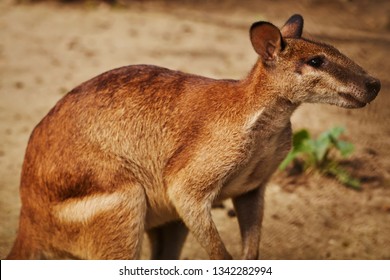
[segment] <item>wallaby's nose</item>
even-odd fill
[[[371,95],[375,96],[379,93],[381,86],[381,84],[379,80],[374,78],[370,78],[366,83],[366,86],[367,90]]]

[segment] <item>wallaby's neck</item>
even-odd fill
[[[272,76],[271,70],[264,67],[261,61],[257,61],[257,62],[248,75],[248,76],[241,81],[246,89],[247,96],[246,97],[250,105],[249,106],[255,110],[263,108],[271,114],[275,114],[275,118],[289,118],[300,104],[294,103],[286,98],[287,94],[282,92],[276,87],[272,86],[275,82],[276,77]]]

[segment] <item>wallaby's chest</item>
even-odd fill
[[[227,180],[222,189],[220,197],[222,200],[228,198],[235,197],[255,189],[264,185],[275,171],[290,149],[291,145],[291,135],[292,135],[290,122],[288,121],[285,126],[272,130],[274,129],[261,130],[257,133],[256,138],[252,145],[250,154],[247,162],[237,169],[237,171]]]

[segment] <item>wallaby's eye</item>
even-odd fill
[[[318,56],[311,58],[305,63],[314,68],[318,68],[322,66],[323,65],[325,61],[323,56]]]

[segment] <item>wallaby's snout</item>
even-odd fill
[[[375,99],[378,94],[380,90],[381,86],[380,80],[370,76],[366,77],[360,77],[359,75],[357,81],[349,83],[337,94],[341,97],[341,101],[338,105],[344,107],[353,109],[354,108],[360,108],[364,107]]]
[[[343,101],[340,105],[343,107],[352,108],[361,108],[365,106],[374,100],[377,96],[380,90],[381,86],[380,80],[370,76],[365,77],[359,77],[357,82],[347,85],[347,90],[349,87],[349,91],[341,91],[339,94]]]

